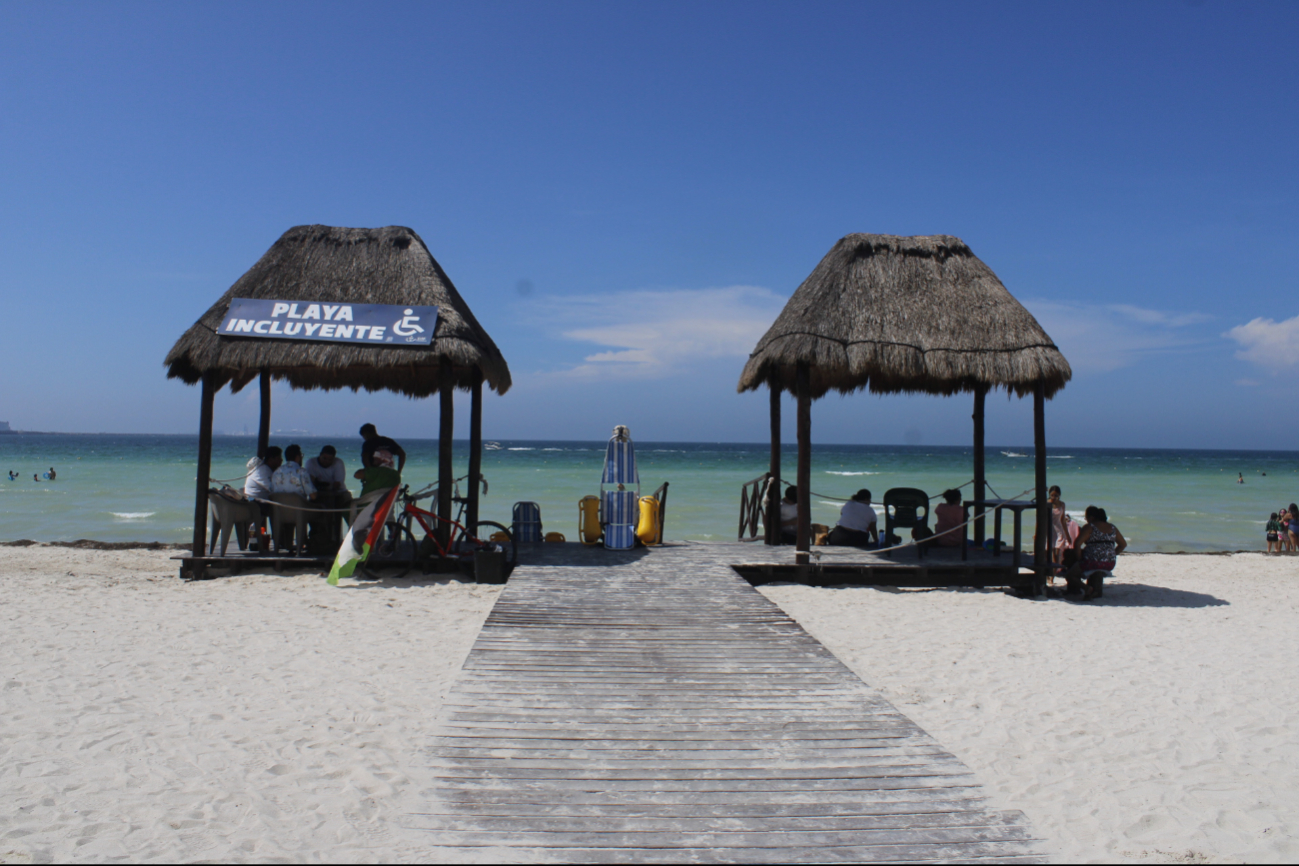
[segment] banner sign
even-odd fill
[[[426,346],[431,344],[439,310],[436,306],[404,306],[371,304],[323,303],[235,298],[218,331],[219,336],[347,342],[351,343]]]

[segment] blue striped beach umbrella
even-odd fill
[[[631,549],[636,543],[636,525],[638,517],[639,479],[633,444],[627,427],[620,425],[615,428],[614,433],[607,446],[601,482],[601,520],[604,530],[604,546],[609,549]],[[616,485],[620,488],[635,484],[635,490],[616,489],[605,491],[603,485]]]
[[[633,445],[627,427],[619,425],[615,430],[614,436],[610,439],[606,449],[606,454],[601,484],[640,484]]]

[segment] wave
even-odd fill
[[[867,476],[880,474],[878,472],[864,471],[839,471],[827,470],[826,474],[842,476]]]
[[[1046,459],[1075,459],[1073,455],[1048,455]]]
[[[116,519],[128,520],[145,519],[154,516],[157,512],[130,512],[124,513],[110,512]]]
[[[537,449],[530,447],[510,447],[506,450],[513,451],[533,451]]]

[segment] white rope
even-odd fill
[[[1014,500],[1005,500],[992,508],[979,514],[960,524],[942,532],[931,535],[919,541],[915,540],[892,547],[884,548],[869,549],[873,552],[887,552],[916,546],[920,543],[927,543],[936,538],[949,534],[958,530],[962,530],[971,523],[983,518],[1001,508],[1006,506]],[[1032,492],[1033,488],[1029,488],[1022,492],[1019,496]]]

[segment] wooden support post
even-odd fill
[[[770,386],[770,464],[769,501],[765,518],[766,529],[765,540],[766,545],[781,545],[780,503],[783,493],[783,486],[780,481],[781,473],[781,389],[773,382]]]
[[[260,415],[257,446],[257,455],[259,459],[264,459],[269,443],[271,416],[271,377],[268,369],[262,368],[260,375]]]
[[[196,492],[192,554],[196,557],[206,556],[206,535],[208,511],[208,491],[210,483],[215,374],[206,372],[201,379],[201,402],[198,459],[197,465]]]
[[[450,536],[451,527],[449,522],[453,516],[453,505],[452,500],[454,480],[453,458],[454,402],[454,381],[449,368],[444,367],[442,384],[440,390],[439,466],[438,477],[439,482],[437,512],[439,517],[438,526],[440,542],[445,546]]]
[[[981,501],[986,499],[985,445],[985,405],[988,388],[984,386],[977,386],[975,391],[973,420],[974,424],[973,457],[974,466],[973,470],[974,474],[973,489],[971,499]],[[980,517],[974,521],[974,539],[977,545],[982,546],[986,536],[985,519]],[[982,513],[983,507],[976,507],[975,514]]]
[[[1035,511],[1036,521],[1034,539],[1035,594],[1040,594],[1044,589],[1050,555],[1048,548],[1050,509],[1047,499],[1047,470],[1044,414],[1045,410],[1045,383],[1040,381],[1035,385],[1034,396],[1035,497]]]
[[[810,501],[810,373],[807,363],[799,361],[796,368],[798,457],[797,461],[798,519],[796,541],[796,564],[807,565],[811,561],[809,556],[811,537]]]
[[[483,376],[480,368],[475,368],[471,393],[470,438],[469,466],[468,470],[469,480],[468,502],[466,509],[466,525],[472,533],[479,519],[479,502],[481,490],[482,438],[482,414]]]

